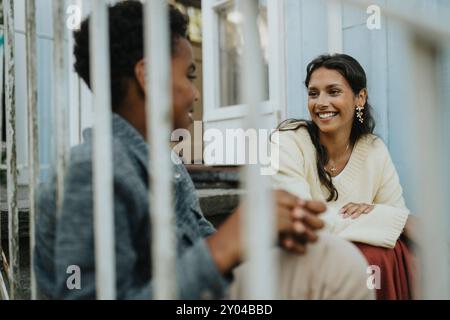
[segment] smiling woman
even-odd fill
[[[308,107],[312,121],[287,120],[279,126],[279,131],[296,130],[301,127],[306,128],[317,153],[317,172],[321,183],[330,192],[327,201],[338,200],[338,192],[333,183],[332,177],[337,175],[343,170],[350,158],[351,150],[359,139],[365,135],[374,133],[375,123],[372,113],[372,108],[368,101],[366,73],[358,61],[347,55],[342,54],[332,56],[324,55],[315,59],[308,65],[305,85],[308,90]],[[334,139],[335,133],[339,138]],[[361,123],[360,118],[364,119]]]
[[[278,146],[279,150],[279,172],[273,177],[275,185],[303,198],[328,202],[328,211],[323,217],[326,223],[326,230],[356,244],[366,257],[369,263],[378,265],[381,269],[382,290],[377,290],[377,298],[382,299],[412,299],[411,276],[411,254],[401,238],[409,213],[404,201],[398,176],[387,148],[381,139],[373,134],[375,124],[368,98],[366,73],[357,60],[345,54],[319,56],[308,64],[305,84],[308,91],[308,109],[312,120],[287,120],[279,126]]]

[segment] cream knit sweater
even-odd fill
[[[324,232],[329,232],[351,241],[366,243],[371,245],[389,248],[394,247],[405,226],[409,211],[405,205],[398,176],[387,148],[380,138],[373,135],[368,135],[361,138],[354,147],[349,161],[340,176],[334,184],[339,194],[338,201],[328,202],[328,211],[321,216],[326,224]],[[316,159],[316,151],[309,134],[305,128],[300,128],[294,131],[282,131],[279,135],[279,141],[274,137],[272,147],[279,148],[279,169],[273,177],[274,187],[284,189],[302,198],[326,201],[329,194],[326,188],[321,185],[318,175]],[[338,211],[349,202],[375,204],[374,210],[355,219],[348,218],[344,220]]]

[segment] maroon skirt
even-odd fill
[[[363,254],[370,265],[374,265],[379,267],[381,272],[380,277],[380,289],[376,289],[376,296],[377,300],[409,300],[415,298],[413,274],[415,274],[415,264],[413,255],[411,251],[403,240],[399,239],[393,249],[383,248],[361,243],[354,243]]]

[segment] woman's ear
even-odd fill
[[[359,93],[357,97],[357,106],[365,106],[365,105],[367,102],[368,92],[367,94],[367,89],[362,89]]]
[[[134,68],[135,78],[136,76],[137,81],[142,92],[146,93],[146,68],[145,63],[143,59],[140,59],[136,64]]]

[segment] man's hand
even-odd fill
[[[316,231],[324,227],[324,223],[317,215],[325,211],[326,207],[324,203],[316,201],[308,201],[302,200],[295,196],[283,190],[277,190],[274,195],[275,199],[278,232],[279,236],[279,242],[280,246],[289,251],[300,254],[305,254],[307,242],[316,242],[318,238]]]

